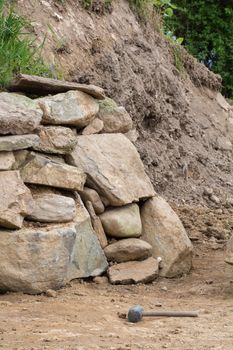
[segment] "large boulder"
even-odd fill
[[[86,176],[83,171],[76,167],[68,166],[70,165],[55,162],[45,157],[35,153],[31,153],[27,158],[20,170],[22,178],[25,183],[37,184],[56,187],[71,190],[83,190],[84,185],[86,180]]]
[[[97,236],[94,231],[91,224],[91,220],[89,215],[80,198],[77,207],[77,214],[75,220],[75,226],[77,234],[71,258],[71,262],[68,273],[68,279],[70,280],[78,278],[93,277],[100,275],[107,269],[108,265],[105,255],[102,249],[98,240]]]
[[[0,226],[7,228],[21,228],[23,223],[24,217],[31,214],[34,208],[34,202],[30,191],[24,184],[22,180],[18,171],[5,171],[0,173],[0,192],[1,196],[0,205]]]
[[[159,268],[158,261],[151,257],[147,259],[142,261],[132,261],[118,264],[112,266],[108,269],[108,273],[109,279],[112,284],[128,284],[147,283],[152,282],[158,275]]]
[[[13,167],[15,162],[15,158],[13,152],[0,152],[0,170],[11,170]]]
[[[227,245],[225,260],[225,262],[230,264],[233,265],[233,235],[228,242]]]
[[[87,175],[87,182],[88,186],[96,190],[101,196],[106,198],[109,204],[113,206],[120,206],[134,202],[153,196],[155,193],[149,179],[144,170],[143,164],[135,147],[123,134],[95,134],[97,135],[77,136],[77,144],[73,152],[67,156],[67,161],[71,164],[82,168]]]
[[[70,264],[72,251],[76,235],[75,225],[65,226],[47,229],[42,229],[38,228],[22,229],[14,232],[8,231],[0,231],[0,291],[20,291],[31,294],[35,294],[43,292],[49,289],[57,289],[65,285],[67,281],[67,272]]]
[[[55,194],[41,194],[34,197],[35,206],[33,211],[29,217],[26,218],[35,221],[52,223],[52,222],[56,223],[67,222],[71,221],[75,218],[76,214],[76,207],[74,199],[69,197],[64,196]]]
[[[114,101],[109,98],[104,99],[106,100],[99,101],[100,107],[98,115],[98,118],[103,121],[103,127],[102,132],[105,133],[126,133],[130,130],[132,129],[133,125],[132,119],[124,107],[120,106],[120,107],[116,105]]]
[[[76,139],[75,136],[70,128],[55,126],[50,126],[46,127],[40,126],[38,129],[38,134],[40,138],[40,140],[39,144],[33,147],[34,149],[42,152],[60,154],[65,154],[70,153],[73,149],[76,143]]]
[[[166,277],[173,277],[181,275],[190,271],[192,264],[192,245],[181,222],[176,214],[169,205],[163,198],[156,196],[146,201],[141,208],[141,216],[143,231],[142,239],[146,241],[152,245],[152,255],[157,258],[158,257],[162,257],[162,268],[159,275]]]
[[[99,106],[95,99],[89,95],[83,92],[79,91],[68,91],[67,93],[63,93],[38,99],[37,102],[43,111],[42,124],[63,125],[70,125],[74,126],[78,128],[82,128],[88,125],[95,117],[99,110]]]
[[[151,256],[152,252],[152,246],[148,243],[147,242],[140,239],[132,238],[128,238],[130,239],[122,239],[107,246],[104,250],[106,256],[109,261],[122,262],[124,262],[136,260],[143,260]]]
[[[42,112],[36,103],[36,102],[25,96],[12,93],[2,92],[0,94],[0,134],[27,134],[33,132],[39,124],[41,120],[42,116]]]
[[[138,205],[134,203],[123,207],[106,210],[100,217],[102,223],[105,231],[108,235],[113,237],[120,238],[139,237],[142,232],[142,227],[140,215],[140,211]]]
[[[27,134],[29,135],[22,135],[4,136],[0,136],[0,151],[10,151],[21,150],[29,148],[35,146],[39,144],[39,138],[37,135],[31,134]]]

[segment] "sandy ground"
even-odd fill
[[[162,349],[185,350],[233,350],[233,267],[224,263],[224,244],[216,244],[209,240],[195,242],[195,253],[193,270],[191,274],[180,279],[168,280],[157,280],[152,285],[112,286],[108,284],[96,284],[92,282],[83,282],[73,281],[71,285],[59,291],[56,298],[47,297],[43,295],[33,296],[11,293],[0,296],[0,348],[12,350],[66,349],[73,350],[107,349],[112,350]],[[132,325],[118,315],[124,313],[133,305],[138,303],[148,310],[152,309],[157,310],[196,310],[200,313],[198,318],[145,318],[139,323]]]

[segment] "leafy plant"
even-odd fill
[[[221,75],[223,79],[223,83],[224,87],[223,92],[227,95],[225,96],[233,97],[233,43],[232,39],[233,25],[233,15],[232,0],[205,0],[207,1],[199,0],[174,0],[177,7],[174,11],[174,16],[173,16],[165,20],[175,34],[184,38],[184,44],[188,51],[196,57],[200,61],[204,63],[208,68]]]
[[[43,62],[41,55],[41,50],[44,44],[44,43],[38,48],[35,47],[35,41],[27,31],[25,28],[29,27],[30,23],[23,17],[16,14],[11,6],[6,8],[5,0],[0,0],[0,87],[4,87],[7,86],[15,74],[19,72],[38,75],[45,75],[50,76],[51,74],[50,69]]]

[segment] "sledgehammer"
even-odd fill
[[[198,317],[198,313],[194,311],[183,311],[179,312],[175,311],[144,311],[144,310],[140,305],[136,305],[129,309],[128,314],[128,321],[134,323],[138,322],[142,319],[143,315],[145,317],[193,317]]]

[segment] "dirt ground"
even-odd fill
[[[232,350],[233,346],[233,267],[224,263],[225,240],[220,237],[211,236],[201,232],[208,221],[214,217],[214,226],[220,228],[232,226],[232,211],[216,212],[206,209],[179,208],[179,213],[194,243],[194,255],[193,268],[190,274],[179,279],[160,279],[149,285],[114,286],[107,284],[97,284],[91,281],[74,281],[67,287],[57,292],[57,297],[53,298],[42,295],[32,296],[14,293],[5,294],[0,296],[0,348],[12,350],[43,350],[47,349],[66,350],[84,350],[97,349],[120,350],[154,349],[193,350]],[[136,304],[141,304],[147,310],[196,310],[200,313],[198,318],[147,318],[136,324],[131,324],[118,316]],[[196,220],[196,231],[190,222]]]

